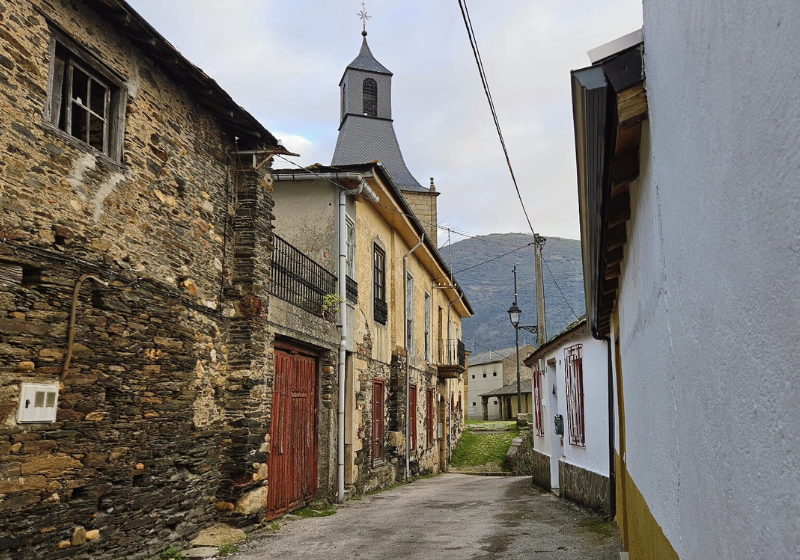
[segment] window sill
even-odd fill
[[[43,120],[40,125],[42,130],[46,133],[54,136],[66,143],[71,147],[77,149],[94,157],[106,165],[122,173],[128,172],[129,167],[113,159],[106,154],[96,149],[53,125],[53,124]]]

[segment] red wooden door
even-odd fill
[[[317,488],[316,402],[316,358],[293,351],[275,349],[275,379],[272,409],[272,422],[270,432],[270,453],[268,463],[269,486],[267,518],[274,518],[296,507],[313,496]]]
[[[385,421],[385,409],[384,404],[385,384],[385,380],[373,380],[373,406],[372,461],[373,465],[379,464],[384,461],[384,443]]]
[[[417,445],[417,385],[411,384],[409,388],[409,409],[410,447],[412,453],[416,453]]]

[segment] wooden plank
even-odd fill
[[[621,154],[616,154],[612,162],[611,169],[611,181],[612,185],[619,185],[629,183],[638,178],[640,173],[638,147],[638,144],[635,149],[627,151]]]
[[[626,227],[624,223],[608,230],[606,240],[606,250],[609,251],[615,249],[624,245],[627,241]]]
[[[612,228],[620,224],[622,224],[630,218],[630,193],[625,193],[620,196],[610,201],[610,205],[608,217],[608,228]]]
[[[640,123],[648,118],[648,107],[646,94],[643,83],[639,83],[617,94],[617,105],[619,128],[625,129]]]
[[[618,278],[621,274],[621,268],[619,263],[618,263],[606,268],[605,275],[605,279]]]
[[[607,252],[605,256],[605,264],[607,268],[615,264],[621,263],[624,257],[623,247],[618,248]]]

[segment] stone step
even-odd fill
[[[198,547],[189,549],[182,552],[183,556],[187,559],[208,559],[216,557],[218,552],[218,548],[214,547]]]

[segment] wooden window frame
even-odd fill
[[[388,323],[388,306],[386,300],[386,275],[385,271],[386,265],[386,251],[377,244],[373,244],[373,304],[374,320],[378,323],[385,325]]]
[[[95,155],[115,165],[121,165],[123,156],[124,144],[125,114],[127,102],[127,91],[124,78],[111,70],[99,59],[77,43],[59,28],[50,22],[51,41],[49,47],[50,58],[48,72],[47,97],[43,113],[43,124],[46,130],[55,134],[72,145],[81,149],[90,151]],[[89,132],[87,127],[87,139],[83,139],[72,134],[72,113],[73,109],[72,88],[74,82],[75,68],[87,76],[87,93],[90,94],[91,83],[96,82],[106,89],[104,104],[104,115],[99,116],[97,112],[91,110],[91,98],[79,104],[87,113],[87,124],[92,114],[103,120],[103,149],[98,149],[87,142]]]
[[[372,454],[372,467],[383,465],[385,461],[385,380],[381,379],[373,379],[372,414],[372,440],[371,444]],[[378,410],[376,410],[375,403],[379,403]],[[380,395],[380,399],[376,399],[376,394]]]
[[[582,355],[582,345],[578,344],[564,349],[564,362],[568,427],[569,444],[577,447],[585,447],[584,397],[583,386]]]

